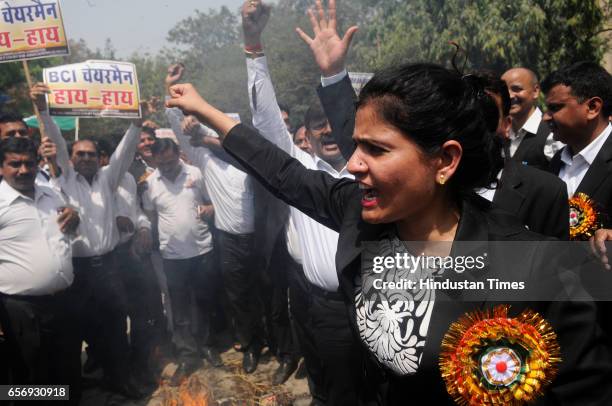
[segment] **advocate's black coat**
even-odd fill
[[[360,200],[362,195],[356,182],[348,179],[336,179],[323,172],[310,170],[244,125],[237,125],[225,138],[224,147],[259,181],[276,196],[339,233],[336,261],[341,290],[344,294],[353,327],[356,332],[354,301],[354,276],[361,271],[362,242],[379,240],[389,225],[371,225],[362,221]],[[513,303],[515,310],[527,307],[540,312],[551,324],[559,337],[563,360],[558,378],[536,405],[612,405],[611,366],[610,350],[602,340],[594,303],[562,302]],[[481,241],[485,245],[492,241],[533,241],[519,257],[492,248],[491,257],[495,258],[487,274],[492,277],[513,275],[520,280],[544,280],[552,292],[564,293],[567,287],[557,277],[554,262],[557,257],[546,250],[547,243],[540,240],[545,238],[527,230],[512,216],[503,211],[491,208],[483,199],[475,196],[462,202],[461,217],[455,241]],[[441,339],[453,321],[466,312],[494,305],[495,301],[465,302],[459,299],[454,302],[436,301],[422,361],[418,374],[398,379],[368,358],[364,365],[363,401],[369,404],[403,405],[422,402],[425,398],[430,405],[451,405],[438,369],[438,360]]]
[[[584,193],[595,201],[601,213],[601,218],[604,228],[612,228],[612,136],[610,136],[603,145],[584,177],[577,189],[576,193]],[[561,156],[562,149],[552,158],[549,169],[552,173],[558,176],[562,165]]]

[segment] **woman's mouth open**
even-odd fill
[[[364,185],[359,184],[359,188],[361,189],[362,193],[362,197],[361,204],[363,208],[371,208],[377,206],[379,201],[379,197],[378,192],[374,189]]]

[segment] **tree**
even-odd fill
[[[218,10],[210,9],[206,13],[195,9],[193,17],[189,17],[176,24],[170,31],[167,37],[168,41],[185,47],[191,52],[195,52],[199,58],[204,58],[211,52],[237,43],[239,36],[237,15],[231,12],[227,7],[223,6]]]
[[[600,61],[608,45],[597,33],[603,29],[606,17],[597,0],[517,0],[513,2],[503,2],[488,0],[469,1],[465,0],[413,0],[409,1],[383,0],[377,9],[367,36],[375,46],[360,46],[358,50],[359,56],[375,69],[401,61],[432,61],[448,65],[454,51],[449,42],[454,41],[462,46],[467,56],[469,69],[491,69],[500,71],[518,65],[529,67],[543,75],[547,74],[563,65],[582,59]]]

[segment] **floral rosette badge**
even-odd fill
[[[557,337],[550,324],[537,313],[530,310],[523,311],[518,317],[508,318],[509,306],[498,306],[492,311],[468,313],[451,325],[443,340],[439,363],[441,371],[448,393],[459,406],[484,406],[495,405],[520,406],[532,401],[542,394],[545,387],[551,383],[557,373],[557,368],[561,360]]]
[[[599,214],[596,208],[595,202],[587,195],[583,193],[576,193],[569,201],[570,240],[586,241],[587,240],[594,235],[595,231],[600,228],[599,219]]]

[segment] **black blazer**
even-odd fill
[[[551,133],[550,127],[543,119],[539,125],[536,133],[535,134],[527,132],[519,145],[519,146],[512,158],[514,161],[538,168],[546,171],[549,165],[549,161],[544,153],[545,144],[549,134]]]
[[[499,184],[494,196],[493,203],[497,206],[517,216],[530,230],[543,235],[555,237],[561,240],[569,240],[569,208],[566,184],[556,176],[533,167],[521,164],[513,160],[507,160]]]
[[[577,189],[576,193],[582,192],[592,198],[596,203],[601,213],[601,218],[604,228],[612,228],[612,136],[610,136],[603,145],[584,177]],[[558,176],[562,165],[561,157],[562,149],[553,158],[550,163],[550,171]]]
[[[565,240],[569,239],[569,212],[567,194],[565,183],[556,177],[536,169],[521,165],[512,160],[506,163],[500,184],[493,200],[494,204],[518,217],[531,231]],[[345,159],[349,159],[355,147],[352,138],[355,120],[355,108],[356,96],[348,76],[336,84],[325,87],[319,86],[317,90],[321,103],[330,123],[333,135]],[[527,146],[533,144],[533,140],[527,134],[523,142],[527,141]],[[525,146],[524,151],[532,150]],[[545,160],[547,166],[549,161]]]
[[[361,193],[356,182],[349,179],[336,179],[324,172],[310,170],[262,137],[256,135],[256,131],[241,124],[233,128],[224,140],[224,148],[273,194],[325,225],[339,232],[336,266],[339,274],[340,288],[344,295],[355,332],[354,276],[361,271],[362,242],[379,240],[382,233],[387,232],[389,225],[364,223],[361,218]],[[612,387],[608,384],[612,378],[610,349],[601,341],[601,330],[596,320],[596,309],[593,303],[559,301],[561,302],[515,303],[515,308],[529,307],[540,312],[552,325],[559,337],[563,360],[558,377],[537,405],[612,405]],[[467,311],[478,309],[493,304],[486,301],[477,303],[461,302],[436,302],[424,353],[419,372],[413,376],[398,378],[372,361],[368,361],[365,367],[364,393],[362,399],[376,404],[403,405],[422,394],[429,400],[429,404],[452,405],[438,369],[438,357],[442,337],[452,322]],[[503,211],[491,207],[485,200],[475,196],[464,201],[456,239],[470,241],[533,241],[520,256],[500,254],[500,264],[508,264],[504,270],[492,269],[490,275],[515,275],[521,278],[550,280],[550,290],[563,293],[564,289],[555,274],[544,272],[557,269],[546,265],[556,255],[547,255],[540,240],[544,238],[527,230],[512,216]]]

